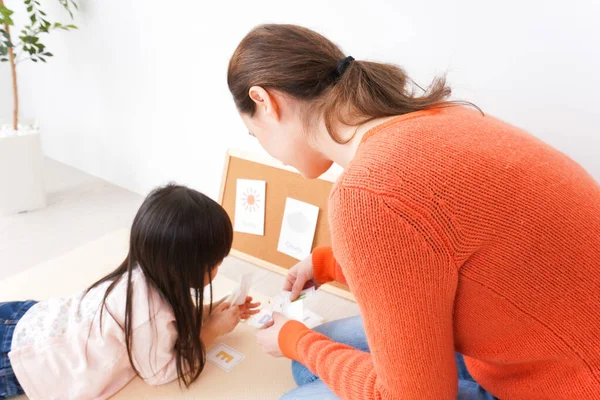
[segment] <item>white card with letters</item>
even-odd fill
[[[207,360],[228,372],[230,371],[246,357],[243,354],[238,352],[225,344],[221,343],[212,350],[207,354]]]
[[[308,257],[311,253],[318,217],[319,209],[317,206],[310,204],[291,198],[287,198],[286,201],[280,236],[277,250],[299,260]]]
[[[234,230],[237,232],[252,234],[262,236],[264,235],[265,203],[266,185],[266,181],[242,179],[238,179],[236,185],[236,200],[234,220]]]
[[[225,301],[233,305],[243,305],[246,301],[247,296],[248,296],[252,281],[252,273],[246,273],[241,276],[240,283],[238,286],[230,295]]]
[[[270,307],[263,307],[258,314],[253,315],[248,321],[249,325],[256,328],[262,328],[266,324],[272,320],[272,311]]]
[[[290,301],[291,292],[287,291],[283,291],[271,300],[269,300],[269,305],[265,305],[258,314],[253,315],[248,321],[249,326],[260,328],[272,320],[272,313],[277,312],[282,314],[289,319],[296,320],[305,323],[305,325],[312,329],[313,327],[321,324],[324,319],[311,311],[304,308],[304,300],[316,295],[316,288],[312,287],[302,291],[295,301]]]
[[[308,309],[304,309],[302,321],[309,329],[312,329],[322,324],[324,320],[324,318]]]

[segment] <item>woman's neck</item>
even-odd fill
[[[346,169],[355,156],[365,134],[369,131],[377,126],[397,117],[395,116],[378,118],[357,126],[342,126],[336,130],[336,136],[343,139],[353,137],[348,143],[340,144],[334,141],[326,130],[324,122],[322,123],[317,137],[316,146],[323,156],[339,165],[343,168]]]

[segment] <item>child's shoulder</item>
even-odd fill
[[[133,317],[133,323],[132,327],[135,328],[149,321],[159,314],[165,314],[172,315],[172,309],[157,288],[149,282],[142,270],[138,267],[132,271],[131,280],[131,285]],[[111,311],[112,316],[120,323],[124,322],[125,316],[125,306],[127,299],[127,275],[125,275],[117,284],[107,298],[107,306]]]

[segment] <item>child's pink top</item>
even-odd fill
[[[126,280],[122,279],[108,297],[102,320],[102,331],[100,331],[100,304],[109,282],[91,290],[83,299],[83,291],[68,298],[43,301],[32,307],[17,324],[13,337],[12,350],[9,354],[13,369],[17,378],[30,400],[43,399],[105,399],[113,395],[136,376],[128,358],[123,330],[126,298]],[[132,273],[133,293],[133,315],[132,354],[135,365],[141,376],[148,384],[157,385],[167,383],[177,378],[174,346],[177,336],[175,321],[171,308],[157,291],[148,285],[143,273],[139,268]]]

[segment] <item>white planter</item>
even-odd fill
[[[46,204],[46,195],[44,186],[43,167],[43,159],[41,150],[39,130],[26,132],[27,134],[0,137],[0,215],[9,215],[44,208]]]

